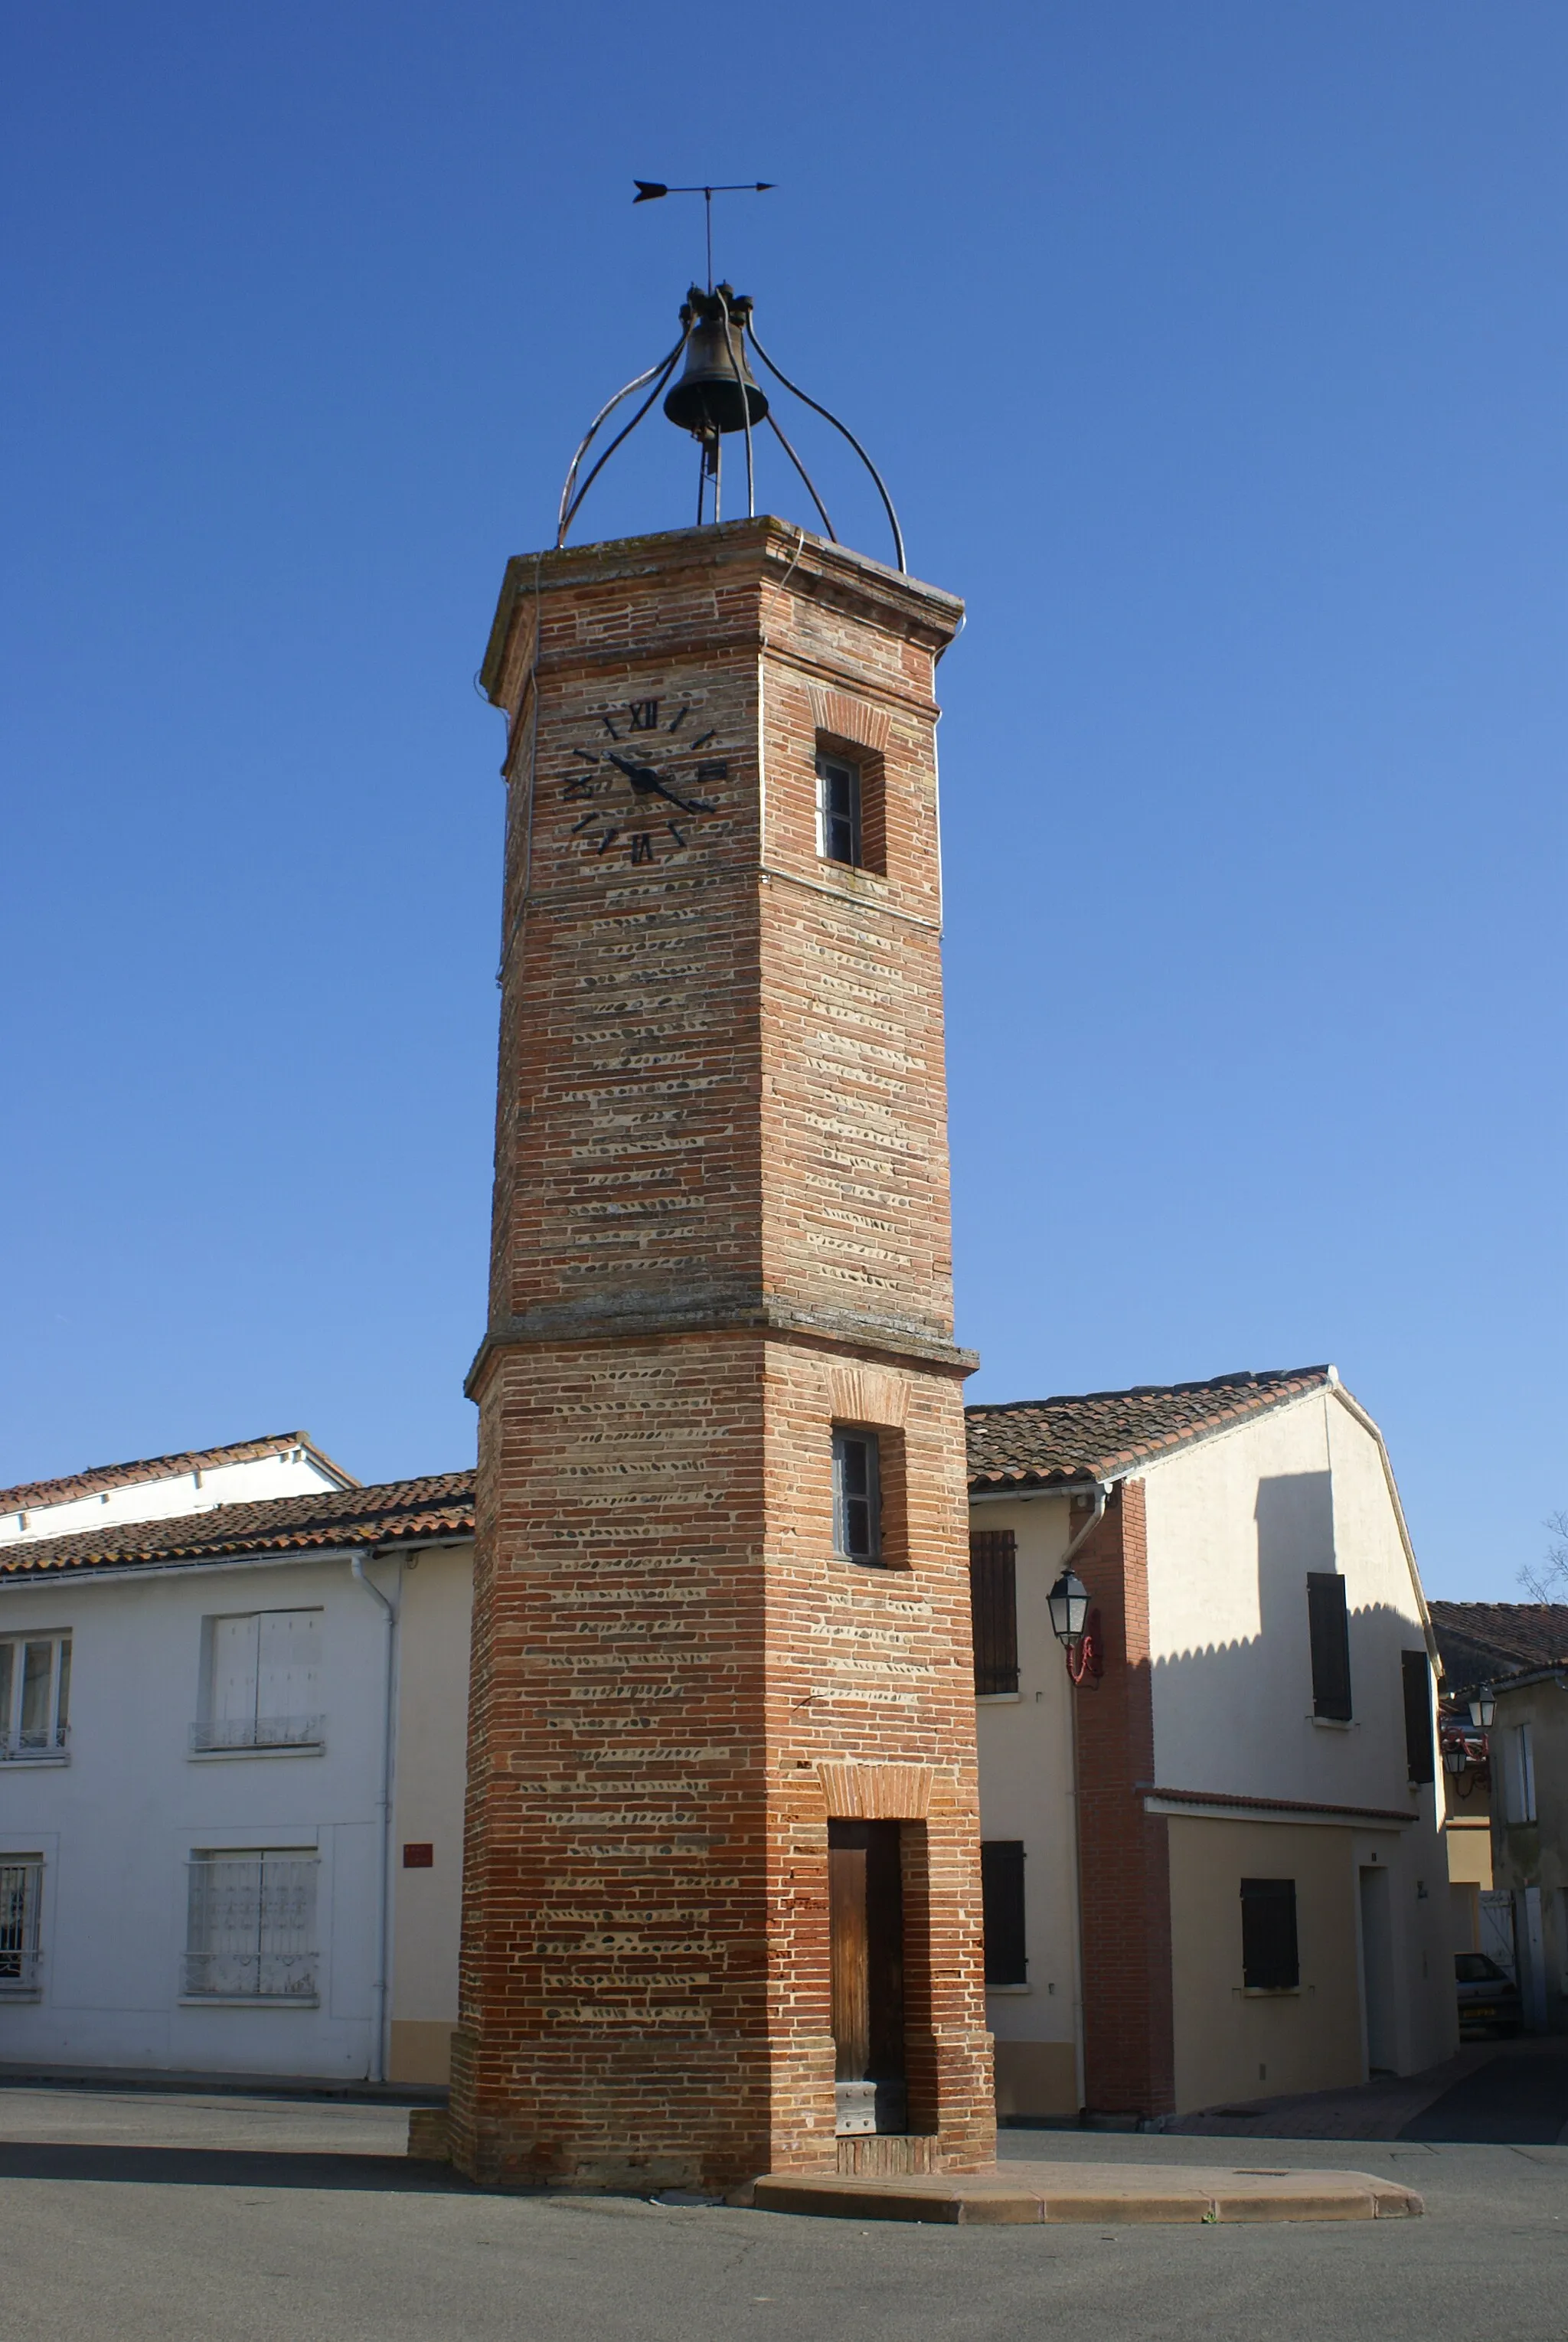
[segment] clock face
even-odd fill
[[[599,712],[593,745],[574,745],[568,753],[572,766],[560,793],[564,805],[582,808],[568,833],[589,858],[652,866],[686,849],[697,823],[717,809],[711,789],[729,777],[727,762],[712,753],[715,732],[704,727],[691,703],[647,698],[616,704]]]

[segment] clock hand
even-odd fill
[[[678,807],[690,813],[714,810],[712,802],[684,797],[665,785],[653,767],[625,759],[613,752],[608,752],[608,760],[622,771],[639,796],[656,794]]]

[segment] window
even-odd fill
[[[1314,1716],[1348,1722],[1352,1716],[1348,1627],[1344,1580],[1335,1573],[1308,1573],[1307,1584]]]
[[[0,1759],[63,1758],[66,1748],[72,1637],[65,1634],[0,1641]]]
[[[42,1857],[31,1856],[0,1859],[0,1996],[24,1996],[37,1991],[40,1957],[39,1932],[43,1873]]]
[[[1025,1983],[1027,1967],[1024,1889],[1024,1844],[1021,1841],[983,1841],[981,1851],[985,1982],[987,1986],[1014,1986]]]
[[[324,1719],[318,1712],[321,1611],[317,1609],[212,1617],[204,1623],[207,1647],[203,1711],[192,1733],[192,1746],[197,1752],[321,1746]]]
[[[970,1533],[970,1572],[975,1694],[980,1696],[1018,1692],[1019,1685],[1015,1588],[1015,1536],[1011,1530]]]
[[[863,863],[862,810],[862,778],[859,766],[837,757],[819,754],[816,760],[818,788],[818,851],[823,857],[857,867]]]
[[[1528,1824],[1537,1821],[1537,1807],[1532,1726],[1523,1722],[1513,1729],[1513,1776],[1509,1800],[1511,1810],[1507,1817],[1511,1821]]]
[[[1283,1990],[1300,1987],[1294,1879],[1243,1878],[1240,1883],[1242,1910],[1243,1984],[1247,1989]]]
[[[834,1509],[834,1550],[840,1556],[875,1563],[881,1559],[881,1500],[878,1437],[874,1431],[835,1428],[833,1435]]]
[[[1408,1776],[1412,1784],[1429,1783],[1434,1780],[1431,1673],[1427,1652],[1423,1649],[1402,1651],[1403,1706]]]
[[[285,1849],[257,1851],[200,1851],[188,1865],[188,1913],[184,1990],[188,1998],[313,2001],[317,1992],[317,1953],[315,1942],[317,1858],[313,1852]]]

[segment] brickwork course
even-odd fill
[[[481,1417],[462,1978],[450,2136],[458,2166],[484,2183],[728,2187],[761,2172],[836,2167],[826,1899],[830,1817],[902,1824],[909,2126],[954,2171],[988,2165],[995,2147],[984,1996],[962,1386],[974,1360],[953,1346],[936,808],[934,667],[962,615],[955,600],[776,520],[760,519],[521,558],[509,565],[483,680],[509,719],[502,1009],[489,1328],[469,1380]],[[885,1566],[834,1558],[830,1448],[835,1422],[875,1427],[884,1462]],[[853,754],[865,776],[865,869],[824,861],[816,839],[815,755]]]

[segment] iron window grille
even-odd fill
[[[1243,1878],[1240,1882],[1242,1916],[1243,1986],[1250,1990],[1286,1990],[1299,1987],[1300,1977],[1295,1883],[1293,1879]]]
[[[183,1964],[185,1997],[254,2000],[312,2000],[317,1995],[318,1957],[315,1942],[317,1857],[295,1851],[215,1852],[195,1854],[188,1865],[187,1947]]]
[[[38,1988],[41,1959],[40,1935],[43,1866],[39,1857],[0,1862],[0,1997],[34,1994]]]
[[[866,1562],[880,1561],[882,1546],[879,1441],[874,1432],[835,1428],[833,1436],[834,1527],[835,1553],[842,1557]]]
[[[972,1531],[970,1537],[970,1574],[974,1688],[977,1697],[1018,1692],[1019,1683],[1014,1535],[1014,1531]]]
[[[316,1715],[301,1716],[259,1716],[203,1719],[191,1726],[190,1746],[195,1754],[238,1750],[264,1751],[275,1748],[321,1748],[325,1744],[325,1716]]]
[[[65,1757],[67,1748],[72,1637],[67,1634],[0,1640],[0,1762]]]
[[[862,776],[858,766],[837,757],[819,756],[816,760],[818,796],[818,852],[823,857],[850,866],[860,866],[863,861]]]

